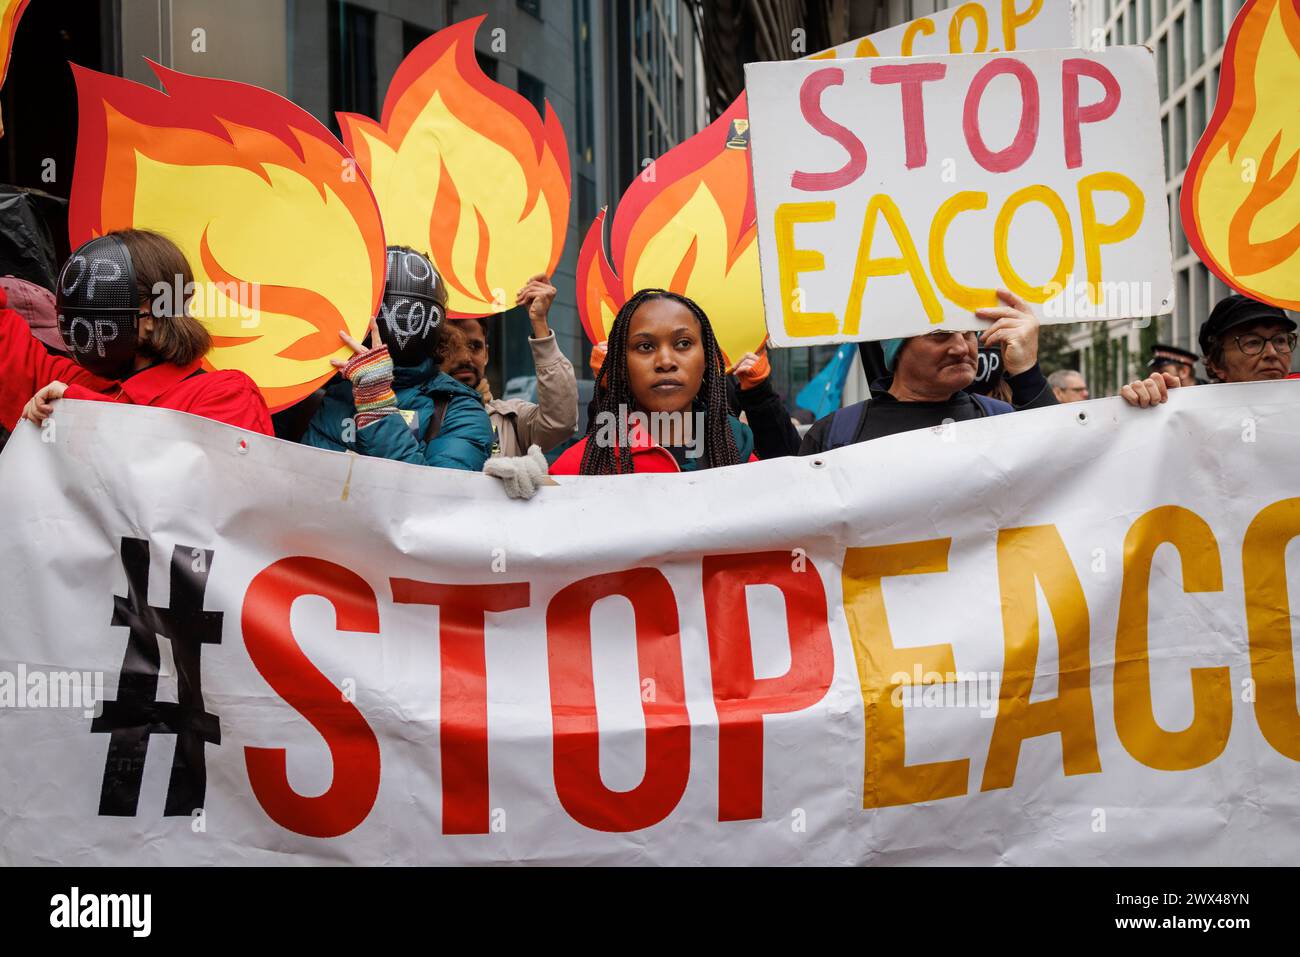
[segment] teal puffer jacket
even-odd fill
[[[415,367],[395,367],[393,386],[400,414],[383,416],[381,420],[358,430],[352,422],[356,414],[351,383],[341,378],[331,383],[301,442],[310,446],[336,451],[351,450],[360,454],[431,466],[481,471],[490,454],[493,439],[489,417],[477,392],[435,368],[430,359]],[[446,397],[447,407],[437,436],[427,443],[422,441],[434,414],[436,396]]]

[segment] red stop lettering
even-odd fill
[[[989,62],[977,72],[967,92],[963,110],[963,130],[971,155],[982,167],[991,172],[1006,172],[1017,168],[1025,163],[1035,147],[1038,134],[1040,117],[1040,101],[1036,78],[1028,65],[1012,58],[998,58]],[[979,106],[984,90],[993,79],[1002,74],[1012,74],[1019,81],[1022,103],[1020,121],[1016,134],[1010,145],[999,151],[990,151],[986,145],[979,130]]]
[[[485,641],[486,612],[502,612],[529,606],[529,587],[527,583],[507,583],[491,585],[451,585],[392,578],[393,601],[399,604],[439,605],[439,635],[441,696],[439,729],[443,801],[443,834],[488,833],[490,816]]]
[[[1080,128],[1082,124],[1100,122],[1110,117],[1119,106],[1121,95],[1120,87],[1115,77],[1107,68],[1093,60],[1074,58],[1064,61],[1062,68],[1064,146],[1067,168],[1076,168],[1082,165]],[[1080,105],[1080,85],[1079,76],[1088,76],[1100,83],[1103,89],[1102,100],[1084,106]]]
[[[240,618],[245,642],[252,663],[272,688],[309,721],[325,740],[332,759],[333,775],[329,788],[319,796],[305,797],[292,790],[286,774],[286,750],[282,748],[245,747],[246,765],[253,793],[267,814],[281,826],[307,836],[327,838],[342,835],[362,823],[374,805],[380,781],[380,750],[375,734],[357,708],[345,698],[336,685],[313,665],[296,641],[290,627],[290,609],[298,596],[321,595],[334,605],[337,630],[373,634],[379,633],[378,609],[373,590],[359,575],[337,564],[310,557],[290,557],[270,565],[253,579],[246,594]]]
[[[927,158],[927,148],[923,100],[923,82],[943,79],[946,73],[946,65],[935,63],[914,63],[910,64],[879,66],[871,70],[871,81],[877,84],[900,83],[900,89],[906,159],[906,168],[910,169],[924,166]]]
[[[547,609],[547,634],[553,732],[554,775],[558,797],[568,813],[585,827],[608,832],[624,832],[646,828],[664,819],[675,808],[686,788],[690,767],[691,731],[685,701],[677,604],[670,584],[658,569],[646,567],[588,577],[566,587],[556,594]],[[652,680],[653,695],[641,697],[645,724],[645,770],[641,782],[629,792],[610,791],[599,777],[599,739],[592,662],[591,607],[601,598],[616,595],[627,599],[633,607],[639,675]]]
[[[822,191],[838,189],[855,181],[865,171],[867,159],[866,148],[853,132],[826,116],[821,107],[821,96],[828,87],[842,85],[844,81],[844,71],[839,68],[828,68],[811,73],[801,86],[799,100],[801,113],[813,129],[837,142],[849,155],[845,163],[839,170],[815,173],[796,171],[791,175],[792,188],[808,191]]]
[[[830,686],[835,665],[828,625],[826,600],[821,577],[809,561],[803,571],[793,570],[789,552],[772,552],[704,557],[703,564],[704,594],[714,696],[719,719],[719,820],[762,818],[763,774],[763,716],[804,710],[822,699]],[[755,678],[746,594],[747,585],[773,585],[780,589],[785,600],[791,664],[787,672],[774,678]]]

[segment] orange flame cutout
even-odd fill
[[[383,294],[386,243],[373,194],[340,143],[314,118],[280,95],[245,84],[192,76],[151,64],[168,92],[74,66],[79,98],[79,135],[69,217],[72,246],[109,231],[127,228],[149,228],[170,237],[188,257],[198,287],[190,309],[212,332],[214,346],[204,362],[213,369],[241,369],[255,380],[273,411],[297,402],[333,375],[329,358],[351,355],[336,335],[342,329],[362,339]]]
[[[2,85],[7,74],[18,24],[20,19],[28,6],[29,0],[0,0],[0,85]]]
[[[1192,157],[1184,179],[1180,205],[1184,230],[1194,251],[1225,283],[1255,298],[1289,309],[1300,309],[1300,184],[1296,178],[1300,159],[1300,127],[1292,97],[1300,85],[1300,0],[1248,0],[1234,21],[1224,53],[1218,98],[1213,116]]]
[[[570,176],[567,139],[548,101],[544,123],[527,99],[484,76],[474,54],[474,37],[483,16],[446,27],[417,46],[400,65],[388,90],[380,123],[356,114],[338,113],[343,138],[375,190],[389,242],[427,251],[449,287],[449,317],[481,317],[513,307],[515,293],[536,272],[552,274],[560,258],[568,223]]]
[[[714,122],[655,161],[640,174],[623,194],[614,216],[611,239],[612,263],[605,255],[603,246],[604,210],[591,225],[579,253],[577,280],[579,313],[588,336],[594,343],[605,340],[617,311],[637,290],[649,286],[666,288],[694,299],[710,318],[721,347],[731,361],[759,348],[766,336],[756,241],[756,219],[747,151],[747,102],[743,94]]]

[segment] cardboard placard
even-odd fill
[[[1007,288],[1029,302],[1047,323],[1163,315],[1173,309],[1172,267],[1154,59],[1145,47],[1116,47],[1099,53],[1065,50],[918,58],[750,64],[746,68],[764,303],[773,342],[788,346],[917,335],[937,328],[978,329],[988,326],[972,311],[996,304],[995,288]]]

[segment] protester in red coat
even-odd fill
[[[21,417],[24,406],[38,389],[55,380],[73,382],[98,390],[110,388],[114,383],[95,376],[68,358],[52,352],[34,336],[26,319],[9,306],[7,296],[0,289],[0,425],[11,431]]]
[[[729,414],[724,360],[706,316],[691,299],[660,289],[645,289],[636,293],[620,310],[610,331],[607,354],[595,379],[600,383],[592,408],[587,435],[557,459],[549,470],[551,475],[600,475],[651,472],[693,471],[754,460],[751,430]]]
[[[188,313],[188,299],[194,288],[192,274],[184,255],[172,242],[153,232],[129,230],[106,234],[81,246],[70,258],[59,278],[58,304],[60,331],[74,361],[46,355],[38,342],[22,343],[7,316],[0,317],[0,347],[6,352],[0,363],[0,399],[7,403],[15,390],[41,381],[23,410],[23,416],[39,426],[53,411],[53,404],[61,398],[120,402],[182,411],[271,436],[273,432],[269,409],[251,378],[237,370],[204,372],[201,360],[212,344],[206,329]]]

